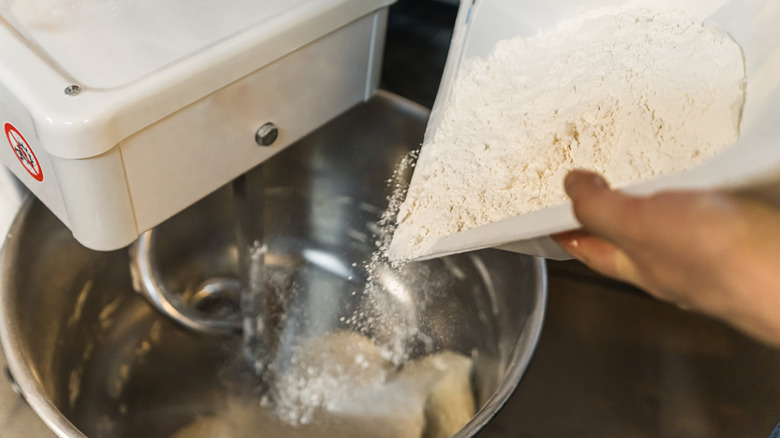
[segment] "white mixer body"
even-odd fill
[[[78,241],[91,249],[110,250],[126,246],[138,236],[288,146],[357,103],[370,98],[378,85],[387,9],[392,0],[269,0],[192,1],[8,0],[0,3],[0,120],[5,134],[0,139],[0,161],[69,227]],[[265,147],[255,138],[259,128],[270,123],[275,127],[275,141]]]

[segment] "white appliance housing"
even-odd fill
[[[138,236],[268,158],[357,103],[369,98],[377,88],[383,47],[387,8],[394,0],[8,0],[0,1],[0,119],[5,135],[0,141],[0,160],[71,229],[77,241],[96,250],[112,250],[129,244]],[[260,127],[271,122],[277,129],[276,140],[268,147],[259,146],[255,136]]]

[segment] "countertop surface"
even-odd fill
[[[548,264],[550,280],[548,309],[539,345],[526,375],[505,407],[479,436],[487,438],[520,437],[671,437],[766,437],[780,418],[780,352],[761,346],[719,323],[656,301],[629,286],[600,277],[576,262],[553,262]],[[402,0],[391,9],[382,87],[431,107],[446,54],[456,7],[448,2]],[[0,438],[55,437],[7,383],[0,381]],[[6,227],[12,212],[0,218],[0,226]],[[14,201],[0,212],[13,211]]]

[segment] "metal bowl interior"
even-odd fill
[[[0,326],[9,366],[30,404],[55,432],[64,437],[170,437],[198,417],[212,415],[239,393],[243,397],[250,378],[240,368],[241,337],[204,335],[182,328],[156,311],[133,291],[127,250],[101,253],[82,248],[44,206],[31,198],[20,211],[3,251],[1,263]],[[278,322],[283,338],[299,339],[338,329],[352,329],[343,321],[361,305],[359,299],[366,280],[363,267],[374,251],[375,224],[392,189],[386,184],[400,159],[420,143],[428,114],[423,108],[382,92],[261,165],[266,186],[265,215],[269,269],[284,273],[281,284],[295,285],[295,292],[285,300],[285,319]],[[546,297],[545,269],[542,260],[516,254],[488,250],[410,265],[401,270],[377,270],[378,281],[403,286],[387,297],[395,318],[414,320],[425,336],[412,339],[406,347],[413,357],[445,348],[475,356],[473,383],[480,410],[458,436],[472,436],[499,410],[518,383],[530,359],[540,332]],[[156,253],[167,287],[187,294],[212,277],[235,277],[236,255],[230,190],[224,187],[158,227]],[[381,326],[369,334],[382,337]]]

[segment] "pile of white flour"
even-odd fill
[[[744,95],[745,68],[741,49],[728,35],[709,26],[698,24],[680,11],[654,11],[646,9],[626,9],[599,16],[575,18],[534,36],[501,41],[489,57],[469,59],[462,67],[433,140],[425,145],[406,198],[399,211],[398,223],[389,252],[392,259],[410,259],[424,254],[437,239],[450,234],[565,202],[562,182],[568,169],[583,168],[601,172],[615,186],[688,168],[714,155],[737,138]]]

